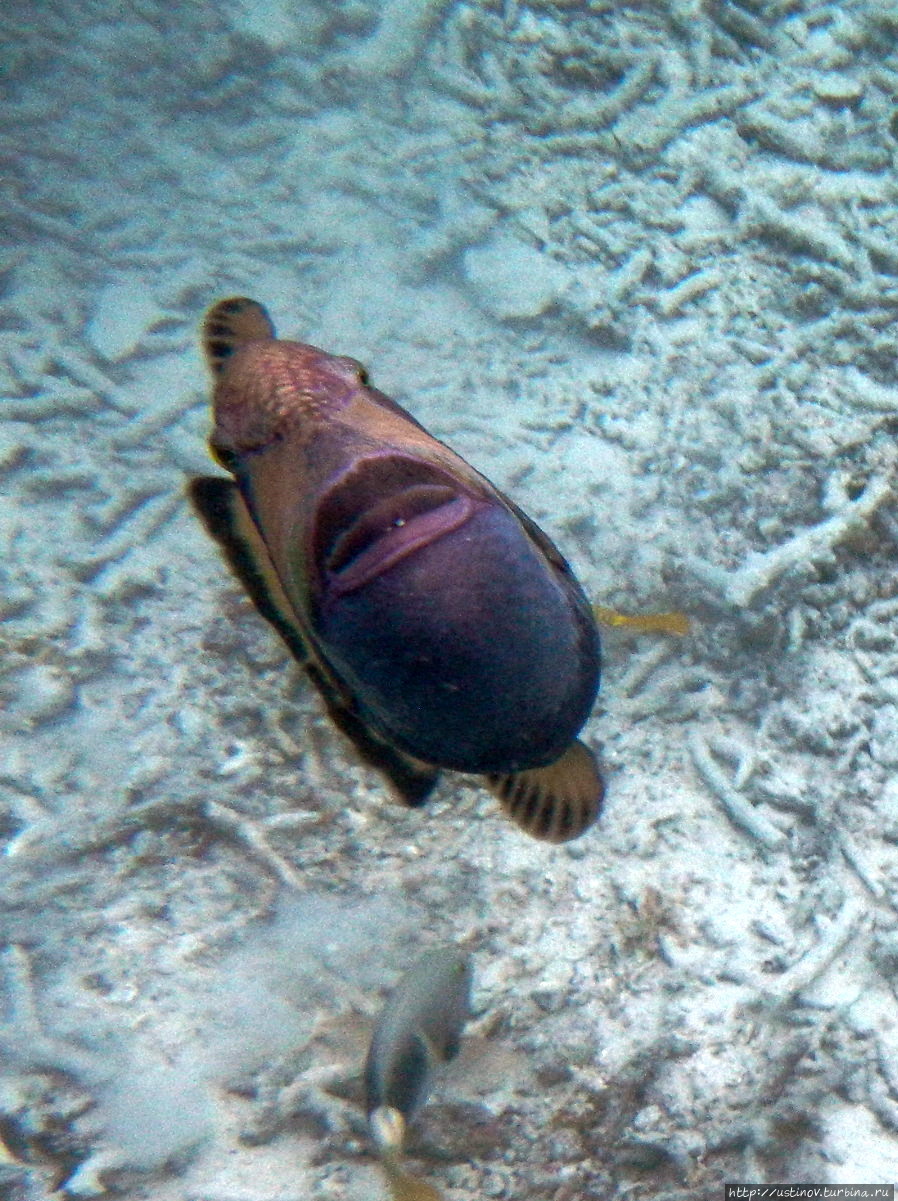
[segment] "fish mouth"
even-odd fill
[[[364,586],[408,556],[463,525],[475,511],[478,503],[461,491],[452,477],[432,465],[393,454],[361,461],[342,476],[323,496],[316,515],[314,542],[314,561],[331,594],[338,597]]]

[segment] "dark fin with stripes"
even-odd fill
[[[580,740],[575,740],[559,759],[546,766],[508,774],[492,774],[486,777],[488,786],[500,802],[503,810],[512,820],[533,837],[546,841],[559,843],[577,838],[595,822],[602,809],[605,792],[604,782],[594,755]]]
[[[213,375],[218,375],[234,351],[247,342],[272,339],[276,336],[274,327],[264,307],[254,300],[244,297],[233,297],[218,302],[209,309],[204,320],[202,332],[202,343],[209,368]]]

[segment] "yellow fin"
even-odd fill
[[[433,1186],[421,1178],[406,1172],[398,1166],[395,1157],[386,1157],[381,1161],[392,1201],[443,1201],[442,1194]]]
[[[405,1142],[407,1128],[405,1118],[395,1107],[387,1105],[378,1105],[369,1115],[369,1129],[373,1141],[383,1159],[395,1161],[402,1152]]]
[[[532,837],[551,842],[564,842],[579,837],[598,817],[604,800],[605,786],[594,755],[581,741],[575,740],[557,760],[547,766],[506,774],[492,774],[487,777],[488,788],[497,796],[505,813]]]
[[[233,297],[218,302],[209,309],[204,320],[202,335],[203,346],[209,367],[213,375],[220,374],[227,360],[237,348],[250,341],[271,339],[275,337],[275,330],[266,310],[261,304],[246,297]]]
[[[610,627],[626,627],[637,632],[656,633],[665,633],[680,636],[688,634],[691,630],[690,620],[686,614],[680,611],[635,615],[627,615],[610,608],[594,604],[593,612],[599,622]]]

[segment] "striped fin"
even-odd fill
[[[272,339],[276,336],[274,327],[264,307],[254,300],[244,297],[233,297],[218,302],[209,309],[204,320],[202,332],[202,342],[208,365],[213,375],[220,374],[228,358],[242,345],[251,341]]]
[[[508,774],[492,774],[487,777],[488,787],[500,801],[503,811],[526,832],[538,839],[558,843],[575,839],[591,826],[600,814],[604,800],[605,786],[594,755],[580,740],[574,740],[560,758],[546,766]]]

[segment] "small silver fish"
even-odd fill
[[[471,966],[469,956],[453,947],[440,947],[425,953],[399,981],[376,1025],[365,1066],[364,1077],[369,1129],[387,1179],[394,1201],[439,1201],[439,1193],[428,1183],[403,1171],[400,1165],[408,1126],[427,1100],[437,1068],[458,1054],[461,1032],[470,1015]]]

